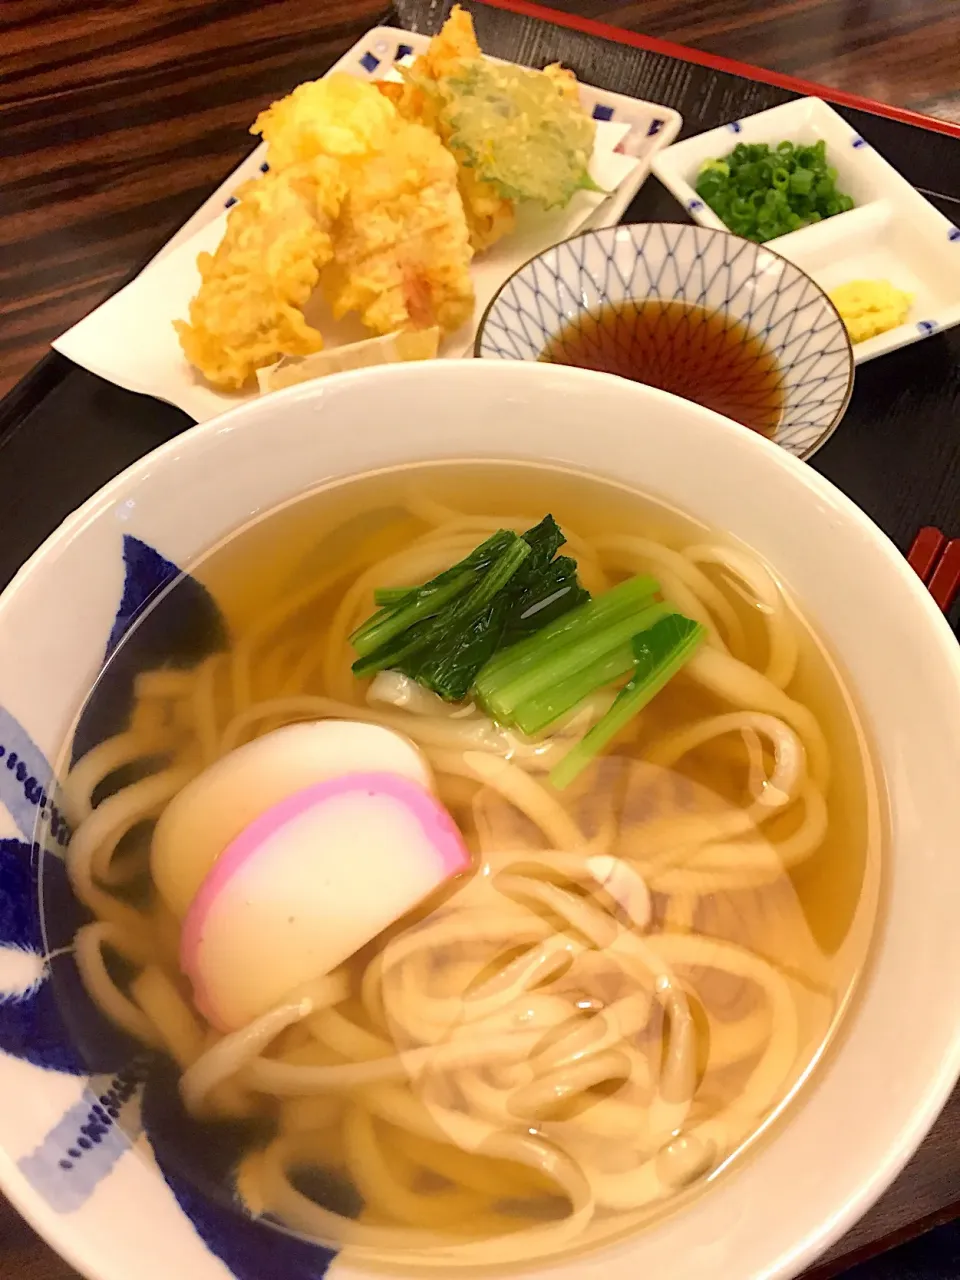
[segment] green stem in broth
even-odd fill
[[[603,625],[599,625],[589,611],[606,598],[602,597],[586,606],[582,627],[566,635],[560,644],[548,640],[538,644],[535,662],[529,663],[519,675],[514,676],[509,668],[499,680],[495,689],[484,693],[482,699],[488,711],[501,722],[514,723],[520,705],[548,693],[561,683],[575,676],[587,666],[627,643],[639,632],[644,631],[672,609],[662,603],[650,603],[648,599],[630,608],[626,615],[605,619]]]
[[[497,654],[479,673],[474,686],[480,701],[485,704],[497,691],[539,665],[547,652],[558,652],[567,645],[579,642],[595,632],[604,630],[619,619],[635,614],[652,602],[659,589],[657,580],[643,574],[627,580],[601,595],[580,605],[544,627],[535,635]]]
[[[551,772],[550,781],[558,789],[563,789],[572,782],[593,759],[668,682],[691,657],[704,638],[707,631],[702,625],[673,612],[657,620],[650,628],[634,637],[632,643],[635,665],[635,674],[618,695],[612,707]]]
[[[466,570],[441,586],[419,589],[405,593],[399,603],[374,615],[352,638],[353,647],[361,657],[365,657],[403,633],[419,622],[437,615],[445,605],[464,593],[474,582],[478,576],[475,570]]]

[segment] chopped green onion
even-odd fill
[[[854,207],[853,199],[836,188],[837,170],[827,164],[826,143],[821,139],[814,146],[797,146],[786,140],[772,148],[766,144],[738,144],[726,158],[705,161],[696,182],[696,191],[731,231],[757,242],[763,242]]]
[[[668,682],[693,654],[705,635],[705,628],[700,624],[673,612],[633,638],[635,670],[632,678],[620,692],[610,709],[552,770],[549,781],[558,789],[567,787],[629,722]]]

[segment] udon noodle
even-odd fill
[[[235,1172],[235,1195],[250,1212],[380,1261],[425,1265],[517,1262],[603,1239],[680,1202],[760,1132],[812,1065],[850,992],[873,917],[870,799],[865,754],[842,689],[773,574],[754,555],[612,487],[553,473],[475,465],[363,479],[310,498],[298,517],[301,531],[326,511],[350,533],[325,558],[324,543],[288,577],[238,567],[272,562],[270,546],[256,559],[256,529],[236,537],[234,564],[199,566],[232,621],[233,643],[190,671],[165,667],[139,675],[129,727],[86,753],[65,778],[64,799],[74,830],[67,856],[70,882],[94,918],[78,932],[75,955],[86,987],[106,1015],[135,1038],[177,1060],[185,1108],[200,1120],[256,1115],[274,1119],[273,1138],[245,1154]],[[142,883],[150,824],[190,778],[235,747],[289,722],[329,718],[368,720],[400,731],[421,748],[476,861],[473,871],[333,973],[304,987],[241,1030],[218,1034],[194,1008],[177,961],[180,923]],[[611,700],[598,694],[556,731],[535,742],[496,725],[470,704],[453,708],[392,672],[362,684],[351,676],[348,635],[372,610],[372,588],[421,582],[456,561],[497,528],[526,529],[549,508],[560,518],[585,585],[595,593],[638,571],[655,573],[668,600],[707,628],[707,642],[683,673],[569,792],[554,792],[545,771]],[[318,1167],[347,1179],[364,1203],[358,1218],[342,1216],[304,1191],[303,1171]],[[451,475],[474,508],[484,492],[526,492],[530,509],[467,515],[450,505]],[[303,549],[279,518],[275,540],[291,568]],[[345,516],[375,509],[381,518],[359,527]]]

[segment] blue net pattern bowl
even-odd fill
[[[844,414],[851,394],[854,370],[852,348],[842,320],[825,293],[804,272],[765,247],[715,229],[688,225],[651,223],[592,230],[554,246],[528,262],[506,282],[485,313],[476,340],[475,355],[488,359],[537,361],[550,340],[607,304],[653,300],[685,303],[740,323],[772,353],[780,370],[783,413],[771,440],[795,455],[805,459],[824,443]]]

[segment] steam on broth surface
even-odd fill
[[[191,671],[166,667],[139,675],[129,724],[77,762],[63,789],[75,826],[67,860],[74,889],[98,919],[78,934],[77,959],[92,997],[122,1028],[177,1060],[185,1106],[215,1134],[222,1118],[254,1115],[272,1123],[270,1134],[246,1150],[235,1171],[235,1192],[247,1209],[381,1263],[454,1266],[521,1261],[599,1242],[682,1204],[751,1142],[790,1098],[829,1040],[863,965],[876,911],[880,806],[862,734],[834,667],[767,569],[753,554],[654,502],[614,485],[544,467],[476,462],[412,467],[355,479],[306,496],[231,537],[191,569],[215,597],[229,625],[230,645]],[[142,877],[153,822],[184,786],[232,749],[292,722],[333,719],[374,722],[414,741],[471,854],[472,866],[342,964],[240,1029],[216,1030],[199,1011],[181,971],[183,920]],[[570,789],[554,791],[546,772],[605,705],[601,695],[535,742],[490,723],[476,707],[440,705],[391,677],[356,681],[347,636],[373,611],[373,588],[409,586],[451,566],[497,528],[527,529],[549,510],[563,527],[584,585],[596,594],[640,570],[656,575],[666,599],[710,629],[704,648]],[[352,1219],[304,1193],[303,1173],[318,1169],[351,1187],[363,1209]],[[109,664],[94,695],[109,704],[113,691]]]

